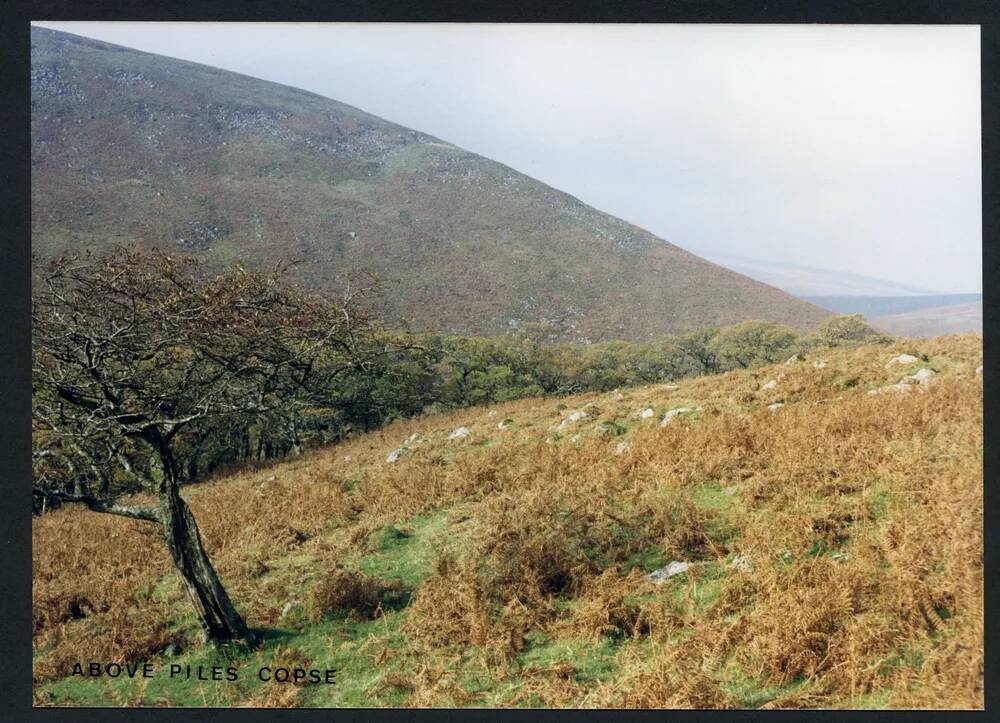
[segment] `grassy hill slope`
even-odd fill
[[[284,463],[234,473],[184,489],[222,576],[250,624],[265,630],[266,646],[256,652],[217,652],[192,642],[196,622],[162,544],[143,523],[65,507],[33,522],[36,703],[44,705],[460,706],[691,707],[982,707],[983,657],[982,360],[982,337],[970,335],[813,352],[803,361],[603,394],[516,402],[409,420]],[[66,677],[76,660],[150,660],[158,672],[148,680]],[[253,673],[263,664],[339,669],[336,685],[297,686],[258,682]],[[162,672],[169,664],[238,666],[241,679],[234,683],[171,680]],[[673,560],[690,563],[686,571],[656,586],[643,576]],[[899,391],[885,388],[923,367],[937,372],[931,381]],[[886,366],[890,358],[905,352],[920,357],[914,364]],[[386,455],[404,445],[410,449],[391,464]],[[663,426],[666,411],[690,408]],[[175,658],[163,651],[170,641],[182,646]],[[462,425],[469,436],[448,439]]]
[[[239,260],[256,265],[292,261],[297,278],[330,289],[341,275],[360,269],[377,272],[385,283],[389,318],[417,329],[492,335],[532,320],[556,324],[564,340],[646,339],[668,333],[751,318],[772,320],[802,329],[828,316],[826,311],[704,260],[507,167],[441,141],[311,93],[201,65],[148,54],[47,29],[32,28],[32,122],[33,246],[45,254],[72,247],[132,242],[199,253],[223,265]]]

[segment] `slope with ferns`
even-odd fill
[[[531,399],[408,420],[290,461],[219,477],[185,490],[232,597],[267,641],[257,652],[216,651],[195,642],[196,623],[162,546],[142,523],[63,507],[34,521],[35,699],[39,705],[750,707],[983,707],[982,338],[968,335],[854,348],[819,349],[789,363],[614,392],[557,399]],[[150,679],[82,679],[69,673],[80,660],[151,661],[156,671]],[[262,665],[338,669],[336,685],[284,685],[257,680]],[[237,682],[172,680],[163,672],[170,664],[237,667]],[[656,585],[645,576],[673,561],[688,568]],[[907,364],[888,364],[903,352],[917,358]]]

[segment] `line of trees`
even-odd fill
[[[34,266],[33,317],[33,369],[34,503],[36,512],[62,502],[80,503],[95,511],[138,519],[158,526],[209,640],[254,643],[257,637],[235,609],[202,544],[196,521],[178,489],[223,464],[294,454],[305,445],[326,442],[422,412],[535,396],[599,390],[716,372],[776,361],[809,347],[877,341],[882,338],[858,317],[835,317],[807,338],[768,322],[750,322],[668,338],[652,345],[615,342],[585,347],[546,345],[547,329],[531,325],[508,337],[493,339],[387,332],[366,310],[377,290],[372,282],[349,281],[337,300],[307,294],[284,283],[281,272],[259,274],[237,266],[220,275],[210,275],[191,259],[120,249],[105,255],[66,255]],[[134,505],[121,501],[131,492],[153,493],[156,504]]]

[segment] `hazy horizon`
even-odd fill
[[[309,90],[437,137],[510,166],[699,254],[742,257],[864,275],[942,293],[981,292],[981,223],[979,29],[973,26],[840,26],[355,24],[38,22],[42,26],[217,67]]]

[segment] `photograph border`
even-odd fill
[[[9,0],[5,5],[1,48],[4,101],[0,106],[6,141],[0,145],[0,178],[4,179],[7,200],[0,208],[0,223],[5,239],[0,274],[3,292],[0,302],[0,364],[2,368],[0,460],[8,490],[1,496],[4,554],[0,556],[0,632],[5,647],[0,659],[0,716],[5,720],[170,720],[215,721],[248,717],[263,720],[290,716],[306,720],[483,720],[607,718],[648,721],[662,716],[684,720],[757,720],[770,715],[789,720],[902,720],[984,718],[998,709],[997,652],[998,535],[996,526],[1000,493],[995,484],[995,471],[1000,468],[1000,451],[992,435],[997,417],[996,348],[990,329],[997,317],[1000,246],[997,235],[1000,213],[1000,166],[998,57],[1000,53],[1000,3],[952,1],[899,2],[771,1],[764,3],[714,0],[686,2],[596,2],[585,0],[539,4],[520,0],[492,4],[455,2],[383,0],[326,4],[296,0],[284,2],[222,2],[183,0],[157,6],[136,0],[91,2]],[[981,711],[720,711],[636,710],[382,709],[132,709],[31,707],[31,519],[26,478],[31,476],[30,283],[30,20],[329,22],[814,23],[831,24],[981,24],[983,297],[984,329],[984,467],[985,709]]]

